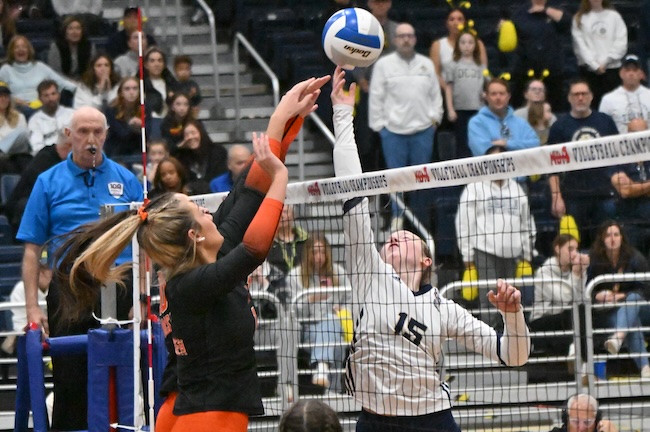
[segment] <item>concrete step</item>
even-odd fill
[[[207,55],[211,62],[212,47],[208,39],[208,43],[204,44],[194,44],[190,45],[184,44],[181,50],[177,44],[168,47],[169,51],[173,56],[181,54],[192,56],[193,61],[203,55]],[[219,55],[230,54],[232,59],[231,50],[229,44],[225,43],[222,41],[217,41],[217,54]],[[218,58],[220,61],[221,57]]]

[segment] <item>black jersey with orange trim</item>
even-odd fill
[[[251,312],[248,290],[240,283],[264,260],[250,255],[243,243],[216,262],[199,267],[181,275],[176,276],[167,282],[166,293],[173,324],[173,342],[176,355],[179,393],[174,408],[174,415],[180,415],[208,411],[232,411],[255,415],[264,414],[257,374],[253,338],[256,320]]]

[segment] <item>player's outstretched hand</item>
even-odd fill
[[[503,279],[498,279],[496,289],[495,291],[490,290],[488,293],[488,300],[499,310],[503,312],[516,312],[520,310],[521,300],[521,292],[515,287],[507,283]]]
[[[331,94],[332,105],[341,104],[352,106],[355,104],[356,87],[356,83],[351,84],[348,92],[343,91],[343,87],[345,83],[345,71],[338,65],[333,75],[332,91]]]
[[[295,85],[284,95],[276,108],[274,115],[280,115],[285,121],[297,115],[304,117],[317,109],[316,101],[321,92],[320,88],[330,79],[329,75],[317,79],[315,78],[310,78]]]

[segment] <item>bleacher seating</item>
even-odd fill
[[[11,245],[13,241],[13,230],[6,216],[4,215],[0,215],[0,246],[5,248],[5,245]]]

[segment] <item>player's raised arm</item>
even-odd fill
[[[354,108],[356,88],[356,84],[353,83],[350,87],[349,92],[346,93],[343,88],[345,81],[345,71],[341,68],[337,66],[333,77],[331,97],[333,108],[333,118],[335,137],[335,147],[333,152],[334,166],[336,176],[344,176],[357,174],[361,174],[362,170],[355,139],[353,124],[353,117],[352,113]]]

